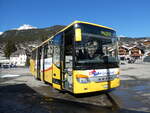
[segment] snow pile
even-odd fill
[[[0,76],[2,78],[13,77],[17,77],[21,75],[17,75],[7,74],[5,75]]]
[[[37,27],[34,27],[28,24],[24,24],[18,28],[15,29],[18,30],[24,30],[33,29],[37,29]]]

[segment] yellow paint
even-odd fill
[[[53,74],[56,74],[56,76],[53,76],[53,78],[58,79],[60,79],[60,69],[55,66],[55,64],[53,64]]]
[[[57,84],[54,84],[53,82],[53,87],[57,89],[61,90],[61,86]]]
[[[44,74],[44,80],[47,82],[52,84],[52,68],[51,70],[45,71]]]
[[[58,68],[53,64],[53,69],[49,70],[44,72],[44,80],[43,77],[43,72],[40,72],[40,79],[43,81],[45,81],[52,84],[52,75],[53,77],[53,78],[61,80],[60,79],[60,69]],[[37,77],[37,70],[35,68],[35,60],[31,59],[30,60],[30,71],[33,76]],[[53,87],[57,89],[61,89],[61,86],[57,84],[54,84],[53,82]],[[57,74],[55,75],[57,76],[53,76],[53,73]]]
[[[31,72],[34,77],[36,73],[35,66],[35,60],[31,59],[30,60],[30,72]]]
[[[92,23],[80,21],[75,21],[72,23],[77,24],[75,23],[80,23],[87,24],[100,27],[109,29],[113,30],[115,29],[112,29],[112,28],[101,25]]]
[[[94,92],[98,91],[107,90],[108,88],[104,86],[106,86],[110,84],[110,88],[115,88],[119,86],[120,84],[120,80],[121,79],[117,78],[113,80],[108,83],[109,82],[97,82],[83,83],[79,83],[77,80],[75,75],[79,73],[80,72],[85,73],[82,71],[73,71],[73,76],[74,74],[73,79],[73,93],[78,94],[83,93]]]
[[[53,78],[60,80],[60,69],[58,68],[53,64]],[[59,89],[61,89],[61,85],[53,83],[52,83],[54,88]],[[55,73],[55,77],[54,75]]]

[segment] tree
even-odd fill
[[[9,58],[11,54],[17,50],[17,49],[14,42],[10,41],[9,40],[5,46],[4,51],[5,57]]]

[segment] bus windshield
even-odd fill
[[[88,33],[82,33],[82,41],[76,42],[75,43],[75,65],[77,69],[98,69],[113,68],[118,67],[118,63],[117,46],[117,38],[115,37],[105,37],[100,35]]]

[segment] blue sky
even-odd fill
[[[117,36],[123,35],[121,36],[137,37],[141,37],[150,36],[150,0],[0,0],[0,32],[3,32],[10,29],[17,28],[22,25],[25,24],[29,24],[36,27],[41,28],[47,27],[55,25],[67,25],[76,20],[78,20],[90,22],[103,25],[114,28],[117,32]]]

